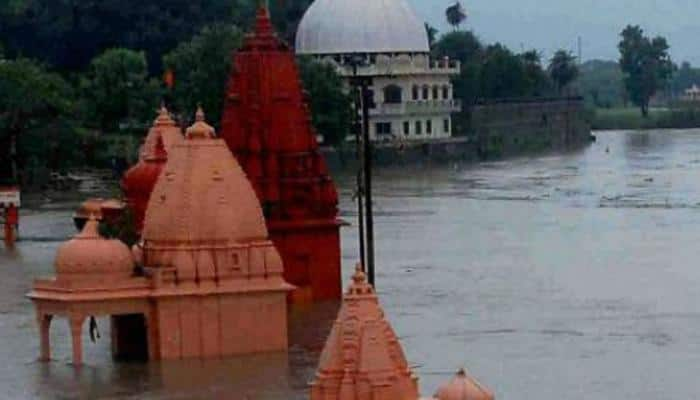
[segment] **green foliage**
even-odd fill
[[[434,27],[428,23],[424,23],[424,25],[428,39],[429,45],[432,48],[436,42],[439,31]]]
[[[620,53],[620,66],[625,75],[625,86],[632,102],[640,108],[643,116],[647,117],[650,99],[654,96],[659,89],[663,87],[673,72],[673,65],[668,54],[669,46],[665,38],[658,36],[652,39],[644,35],[644,31],[638,26],[627,26],[621,33],[622,39],[618,46]]]
[[[307,9],[313,0],[285,0],[281,1],[277,0],[269,2],[270,13],[274,25],[281,38],[290,43],[294,43],[294,41],[298,25]]]
[[[102,0],[96,1],[70,0],[6,0],[0,6],[0,36],[4,39],[10,56],[22,55],[46,62],[62,71],[79,71],[87,67],[91,60],[106,49],[120,47],[142,50],[146,53],[151,75],[160,74],[162,54],[176,47],[178,43],[189,39],[205,26],[217,23],[244,26],[251,22],[258,0],[204,0],[200,1],[182,0]]]
[[[88,75],[83,80],[81,84],[85,101],[83,105],[88,112],[89,121],[95,121],[98,127],[105,131],[116,131],[125,126],[141,128],[153,115],[161,96],[159,82],[148,78],[148,68],[145,53],[126,49],[110,49],[94,59],[91,63]]]
[[[558,50],[551,59],[548,67],[548,71],[551,79],[556,85],[558,92],[560,93],[572,82],[577,78],[579,71],[576,59],[569,51],[563,50]]]
[[[460,61],[461,63],[476,62],[483,56],[483,48],[481,43],[477,36],[472,31],[454,31],[441,36],[439,40],[432,46],[434,56],[440,59],[448,56],[452,60]]]
[[[529,50],[519,55],[524,67],[525,92],[531,97],[545,96],[549,94],[551,87],[551,82],[547,74],[543,69],[541,60],[542,58],[541,54],[536,50]]]
[[[59,75],[49,72],[38,63],[25,59],[1,61],[0,64],[0,110],[0,166],[5,169],[0,172],[0,180],[21,180],[18,171],[23,171],[25,166],[31,160],[57,168],[64,166],[76,158],[79,150],[78,140],[74,133],[72,117],[75,113],[72,89]]]
[[[467,19],[467,14],[459,0],[455,2],[455,3],[447,8],[445,13],[447,21],[455,30]]]
[[[625,104],[626,100],[626,95],[624,87],[624,79],[623,74],[618,63],[613,61],[592,60],[586,62],[580,66],[580,73],[578,78],[575,83],[576,90],[583,95],[588,105],[598,108],[608,108],[619,107]]]
[[[201,104],[207,115],[207,120],[214,125],[219,123],[223,106],[226,82],[231,68],[233,52],[241,45],[242,35],[240,30],[235,27],[226,25],[214,25],[205,28],[190,41],[182,43],[174,50],[164,56],[164,65],[174,73],[175,84],[171,94],[174,110],[187,115],[193,114],[197,105]]]
[[[454,118],[455,134],[464,134],[470,124],[470,107],[478,101],[502,98],[549,96],[552,91],[552,82],[542,67],[540,54],[533,50],[517,55],[501,44],[484,46],[471,31],[455,31],[443,35],[432,47],[433,56],[439,59],[445,57],[461,62],[461,73],[453,79],[455,97],[462,100],[463,110]]]
[[[526,88],[524,65],[519,58],[503,45],[497,44],[486,47],[481,76],[480,97],[489,99],[498,98],[506,98],[519,97],[527,95]]]
[[[319,133],[324,136],[325,144],[336,145],[342,144],[343,140],[349,135],[352,122],[352,113],[351,98],[344,92],[342,79],[337,73],[333,66],[314,60],[308,57],[300,57],[299,62],[300,75],[306,91],[310,94],[310,106],[312,113],[313,123]]]

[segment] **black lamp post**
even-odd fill
[[[369,135],[369,113],[370,105],[373,100],[372,95],[368,88],[372,79],[358,75],[358,68],[367,64],[366,54],[352,54],[348,60],[353,69],[353,76],[351,81],[356,93],[356,112],[361,108],[361,135],[357,125],[355,129],[357,150],[360,167],[358,171],[358,199],[361,259],[371,285],[375,285],[374,244],[372,191],[372,166],[373,154],[371,141]]]

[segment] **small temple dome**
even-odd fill
[[[309,7],[300,23],[296,37],[296,53],[301,54],[338,54],[361,53],[426,53],[430,52],[428,39],[424,24],[416,15],[407,0],[316,0]]]
[[[260,204],[250,182],[223,140],[214,137],[214,130],[204,122],[204,114],[199,110],[195,124],[187,130],[187,138],[171,149],[163,171],[154,188],[146,212],[142,239],[147,243],[152,242],[226,243],[233,242],[243,243],[260,240],[267,240],[268,234]]]
[[[492,392],[466,373],[465,369],[461,369],[451,381],[440,388],[434,396],[435,400],[493,400],[494,396]]]
[[[195,122],[192,126],[187,129],[186,134],[186,139],[197,139],[201,138],[210,139],[215,137],[215,131],[213,127],[206,123],[205,118],[204,112],[201,107],[198,107],[195,118]]]
[[[92,216],[85,224],[81,233],[77,234],[74,238],[63,244],[58,249],[55,261],[55,268],[58,280],[67,280],[89,278],[103,279],[106,283],[117,279],[128,279],[133,275],[134,265],[131,252],[127,246],[119,240],[111,239],[106,239],[99,234],[98,227],[98,221]]]

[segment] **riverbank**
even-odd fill
[[[638,130],[642,129],[646,130],[651,129],[691,129],[700,127],[700,109],[690,107],[668,108],[653,108],[649,110],[649,114],[645,119],[638,108],[633,108],[628,107],[624,108],[598,109],[591,113],[591,125],[593,130]]]

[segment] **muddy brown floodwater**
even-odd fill
[[[421,379],[424,395],[430,393],[462,365],[495,390],[499,399],[581,400],[586,399],[696,399],[700,384],[696,376],[700,360],[700,131],[598,132],[599,142],[581,152],[468,166],[422,168],[402,167],[377,171],[376,184],[377,285],[383,305]],[[21,241],[13,253],[0,248],[0,399],[303,399],[337,306],[329,304],[290,311],[290,353],[222,360],[117,365],[110,360],[107,322],[101,321],[102,339],[93,345],[85,337],[87,366],[76,372],[69,364],[68,326],[63,320],[53,324],[54,361],[46,365],[36,362],[38,342],[32,305],[24,297],[34,277],[51,272],[55,248],[74,232],[70,218],[75,203],[55,201],[30,211],[22,218]],[[346,228],[343,237],[345,279],[350,274],[357,252],[354,228]],[[344,218],[354,220],[350,176],[340,176]]]

